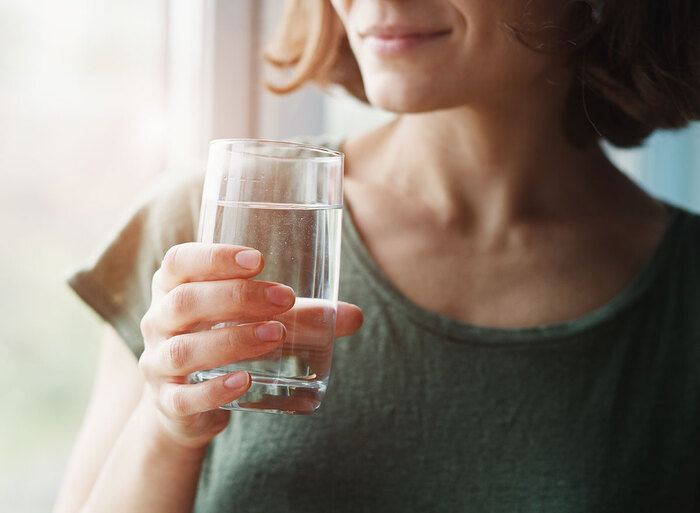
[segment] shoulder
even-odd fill
[[[112,326],[138,357],[143,347],[138,323],[150,304],[150,287],[152,275],[159,266],[164,254],[172,245],[195,240],[203,180],[201,175],[178,176],[164,175],[158,182],[143,192],[135,205],[92,257],[68,274],[67,281],[77,294]]]
[[[168,227],[177,228],[178,232],[188,231],[192,234],[195,230],[201,203],[201,198],[204,179],[204,173],[192,173],[184,176],[164,176],[149,188],[138,203],[134,217],[141,219],[147,224],[148,228],[168,231]],[[182,233],[181,237],[190,238],[188,234]]]
[[[184,175],[165,174],[139,194],[136,200],[126,212],[122,220],[116,223],[116,228],[100,251],[110,248],[134,253],[150,253],[154,259],[159,259],[172,245],[195,240],[201,201],[203,182],[203,172]]]

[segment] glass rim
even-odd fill
[[[306,150],[319,153],[319,155],[312,155],[308,157],[267,155],[250,153],[246,151],[241,151],[240,154],[249,154],[258,157],[276,159],[287,161],[309,161],[321,163],[327,163],[344,160],[344,153],[324,147],[290,141],[273,140],[269,139],[243,138],[223,138],[210,141],[210,148],[216,146],[230,146],[233,150],[237,144],[254,143],[274,147],[293,148]]]

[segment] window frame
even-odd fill
[[[262,57],[265,41],[273,30],[283,4],[277,0],[206,0],[199,2],[188,0],[168,0],[167,47],[168,133],[167,167],[174,170],[201,167],[206,157],[209,142],[214,139],[241,137],[275,139],[286,139],[296,136],[322,134],[325,124],[325,100],[322,91],[310,88],[280,98],[264,90]]]

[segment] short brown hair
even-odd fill
[[[567,51],[577,72],[577,87],[572,92],[573,108],[583,111],[588,122],[587,127],[616,146],[627,147],[637,146],[656,129],[680,128],[700,117],[700,0],[562,0],[562,5],[574,23],[548,43],[532,42],[545,31],[515,23],[506,25],[518,40],[537,51],[548,51],[552,48]],[[359,99],[366,101],[361,75],[344,30],[329,0],[289,0],[277,32],[265,55],[266,60],[276,69],[288,73],[283,79],[268,83],[268,88],[275,92],[284,93],[294,90],[311,81],[322,84],[339,84]]]

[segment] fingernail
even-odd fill
[[[291,304],[294,300],[294,294],[292,289],[286,286],[279,285],[269,287],[265,290],[265,294],[269,302],[275,305],[282,306],[287,306]]]
[[[249,375],[246,371],[243,371],[232,374],[225,379],[224,383],[226,387],[232,389],[236,389],[244,387],[248,383]]]
[[[259,339],[263,341],[276,341],[281,339],[283,335],[284,330],[282,324],[277,322],[271,322],[261,325],[256,328],[256,334]]]
[[[254,250],[245,250],[239,252],[235,255],[235,259],[238,264],[242,267],[246,269],[252,270],[256,269],[259,265],[261,260],[261,255],[258,251]]]

